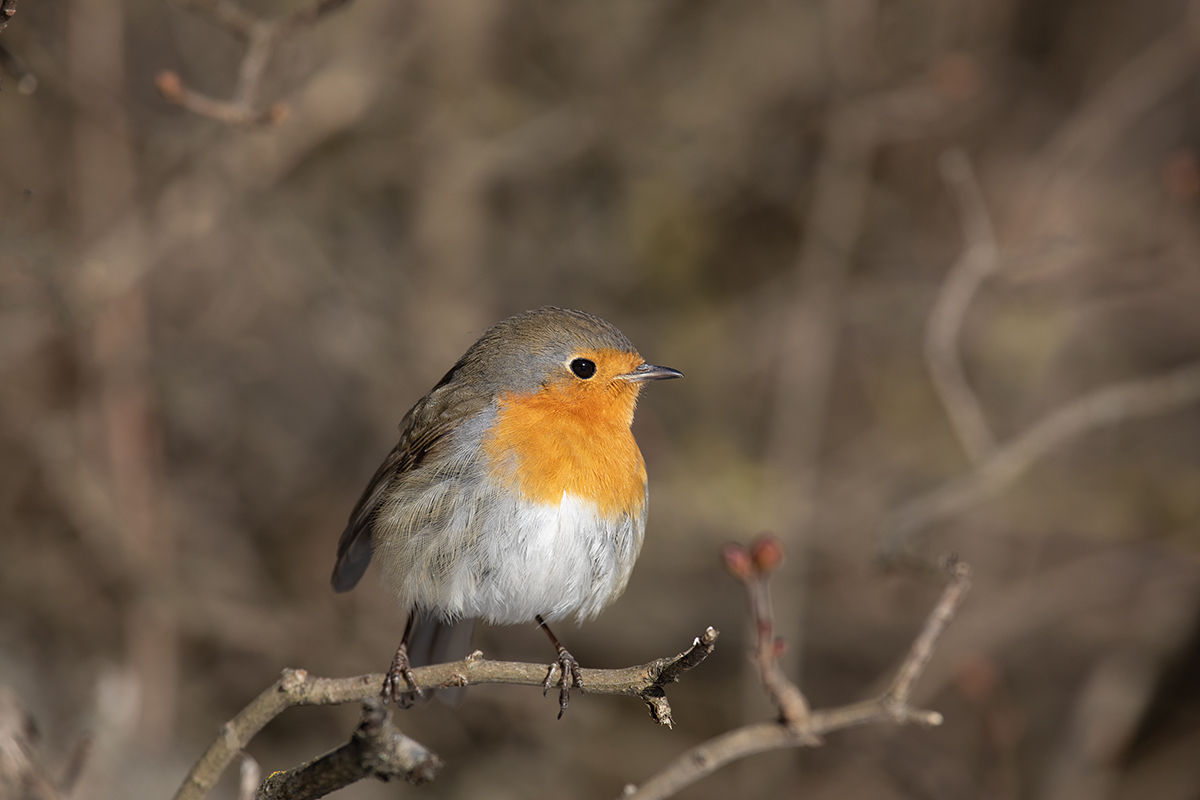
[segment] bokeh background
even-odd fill
[[[234,128],[166,103],[153,83],[160,69],[217,98],[233,92],[243,45],[206,15],[154,0],[22,0],[0,43],[38,78],[34,93],[9,69],[0,92],[0,686],[39,724],[38,758],[58,778],[90,742],[72,798],[168,797],[220,726],[288,666],[339,677],[385,669],[403,621],[372,575],[352,594],[334,597],[327,585],[336,539],[359,492],[395,440],[397,421],[489,324],[544,303],[582,308],[615,322],[650,361],[682,369],[688,378],[648,388],[634,424],[652,476],[648,539],[627,594],[595,622],[558,631],[585,666],[626,666],[680,651],[710,623],[723,631],[715,655],[670,692],[678,726],[659,730],[632,699],[577,696],[561,722],[554,701],[526,688],[477,687],[458,710],[431,703],[396,720],[449,763],[431,786],[355,785],[338,797],[613,798],[697,742],[770,713],[747,662],[745,599],[718,563],[719,545],[774,529],[788,546],[788,564],[773,586],[790,669],[817,707],[849,702],[877,691],[901,658],[945,580],[925,563],[953,550],[975,568],[975,588],[919,686],[918,701],[946,715],[942,729],[871,728],[833,734],[823,748],[752,757],[685,791],[683,797],[936,798],[1200,798],[1200,429],[1195,382],[1145,384],[1158,403],[1062,434],[1015,473],[998,475],[994,455],[1095,390],[1165,376],[1200,357],[1200,4],[1166,0],[789,0],[357,0],[279,43],[257,105],[286,102],[290,116],[276,127]],[[266,771],[293,766],[345,741],[359,713],[351,708],[289,710],[249,748]],[[961,363],[969,392],[956,401],[985,421],[960,437],[931,378],[926,341],[931,316],[954,290],[966,303],[940,334],[942,365]],[[545,662],[550,650],[536,629],[481,629],[475,642],[491,657]],[[965,484],[981,489],[947,514],[912,517],[930,491]],[[297,9],[295,0],[244,0],[245,10],[266,18]],[[910,556],[886,570],[878,559],[888,536]]]

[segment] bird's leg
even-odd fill
[[[563,647],[541,616],[537,614],[536,619],[540,628],[544,630],[557,652],[557,661],[550,666],[543,686],[545,694],[552,685],[556,667],[560,673],[560,710],[558,716],[560,720],[569,702],[569,689],[572,684],[582,690],[582,682],[579,664],[572,654]]]
[[[385,703],[390,699],[394,699],[398,707],[407,709],[413,707],[416,698],[422,697],[422,691],[415,683],[408,656],[408,646],[416,620],[417,610],[412,610],[409,615],[405,630],[384,680],[381,695]],[[400,688],[403,682],[405,689]]]

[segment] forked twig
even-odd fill
[[[252,796],[255,800],[306,800],[323,796],[365,778],[372,778],[383,781],[402,780],[414,785],[420,785],[433,779],[444,764],[436,754],[403,734],[392,725],[390,715],[381,699],[372,696],[364,701],[363,718],[349,742],[334,751],[293,769],[273,773],[259,786]]]
[[[762,642],[772,623],[756,616],[754,623],[759,636],[754,659],[769,695],[780,710],[780,721],[747,725],[693,747],[640,786],[627,786],[623,797],[639,800],[657,800],[668,797],[727,763],[761,752],[777,749],[819,745],[824,734],[854,726],[877,722],[912,723],[929,726],[941,725],[943,718],[938,712],[913,708],[910,704],[911,692],[927,665],[938,640],[965,597],[970,581],[970,571],[964,563],[951,566],[951,579],[925,623],[888,689],[879,698],[832,709],[809,711],[805,703],[802,714],[794,703],[804,701],[798,687],[773,668],[781,647],[774,642],[768,657]],[[745,584],[750,595],[752,612],[757,615],[765,610],[755,595],[765,590],[768,578],[783,557],[778,541],[771,537],[759,539],[749,552],[737,545],[727,546],[723,553],[728,570]]]
[[[194,765],[175,795],[175,800],[199,800],[206,797],[229,764],[268,722],[290,707],[308,705],[332,705],[359,701],[377,695],[384,679],[381,673],[341,679],[309,677],[305,670],[284,670],[279,681],[262,693],[222,728],[221,734]],[[621,669],[582,669],[583,692],[594,694],[611,694],[639,697],[648,705],[652,718],[660,724],[669,727],[674,723],[664,687],[701,662],[713,651],[719,632],[710,626],[685,652],[638,666]],[[482,684],[513,684],[542,687],[545,676],[546,665],[486,660],[478,651],[460,661],[417,668],[412,671],[416,685],[423,690]]]
[[[187,87],[178,73],[168,70],[161,71],[156,77],[156,86],[164,98],[193,112],[232,125],[244,126],[278,124],[287,117],[287,106],[281,102],[273,103],[263,111],[256,108],[261,85],[274,48],[280,40],[299,28],[314,24],[327,14],[347,4],[353,0],[319,0],[306,7],[272,20],[257,20],[230,0],[180,0],[181,6],[206,13],[219,25],[247,43],[238,71],[238,78],[232,98],[228,100],[214,99]]]
[[[1092,430],[1126,420],[1167,412],[1200,400],[1200,360],[1162,375],[1104,387],[1075,400],[1054,411],[1011,441],[1001,446],[967,473],[907,502],[889,515],[881,527],[881,539],[885,558],[894,558],[903,554],[913,533],[960,512],[985,499],[999,494],[1054,449]]]

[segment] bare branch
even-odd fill
[[[1028,222],[1040,236],[1062,235],[1059,226],[1064,197],[1077,185],[1080,177],[1095,168],[1135,124],[1166,98],[1192,79],[1200,62],[1200,2],[1190,0],[1183,18],[1118,70],[1065,122],[1045,146],[1031,175],[1024,206]]]
[[[277,124],[287,117],[287,106],[281,103],[275,103],[265,111],[259,112],[244,104],[227,101],[216,100],[186,87],[177,73],[168,70],[160,72],[156,78],[156,86],[165,99],[199,115],[208,117],[232,126],[251,126]]]
[[[942,284],[926,327],[925,354],[935,387],[961,445],[971,462],[977,462],[994,450],[996,443],[979,403],[966,378],[960,357],[958,340],[966,310],[983,280],[998,268],[998,254],[992,224],[968,158],[962,150],[952,149],[943,154],[939,162],[943,178],[956,197],[963,231],[964,249]]]
[[[437,755],[417,742],[405,736],[393,726],[384,703],[376,696],[364,701],[363,719],[347,744],[319,758],[291,770],[277,772],[268,777],[253,796],[257,800],[306,800],[323,796],[365,778],[387,781],[399,779],[418,785],[432,780],[443,765]]]
[[[735,543],[727,544],[722,553],[727,568],[746,588],[750,604],[750,610],[756,641],[752,656],[764,689],[772,703],[779,709],[781,720],[788,726],[801,727],[807,723],[810,712],[809,704],[801,691],[786,675],[780,667],[779,660],[785,649],[784,640],[776,637],[769,588],[769,577],[783,562],[783,548],[781,542],[771,534],[764,534],[757,538],[749,551]]]
[[[246,49],[239,65],[237,82],[231,100],[225,101],[212,98],[186,87],[179,75],[172,71],[161,71],[156,78],[156,85],[164,99],[181,106],[194,113],[236,126],[274,125],[287,118],[287,106],[278,101],[265,110],[256,110],[257,99],[266,70],[276,44],[287,35],[302,27],[314,24],[328,14],[348,4],[353,0],[317,0],[309,6],[272,20],[257,20],[230,0],[180,0],[181,6],[205,13],[221,26],[246,42]]]
[[[946,587],[938,603],[927,618],[917,638],[911,647],[908,655],[898,671],[892,684],[884,695],[885,703],[891,703],[894,707],[902,709],[907,707],[913,688],[927,666],[936,645],[961,603],[970,586],[970,569],[965,563],[956,563],[951,566],[952,580]]]
[[[1085,170],[1098,162],[1127,130],[1165,97],[1175,91],[1194,76],[1200,54],[1200,4],[1192,1],[1183,19],[1126,64],[1101,87],[1059,130],[1046,147],[1044,156],[1052,165]]]
[[[1200,400],[1200,362],[1193,362],[1164,375],[1105,387],[1056,409],[1012,441],[1002,446],[968,472],[903,505],[887,517],[880,530],[885,555],[896,556],[904,551],[912,534],[936,522],[956,514],[989,497],[997,495],[1012,484],[1042,458],[1058,447],[1095,429],[1127,420],[1167,412]]]
[[[783,356],[774,371],[775,395],[771,412],[767,459],[786,483],[779,492],[781,530],[803,530],[812,511],[816,481],[816,464],[838,345],[842,300],[847,271],[853,259],[873,181],[871,168],[882,144],[928,134],[945,121],[952,106],[924,81],[847,102],[830,113],[823,136],[823,148],[816,167],[811,209],[804,221],[804,235],[794,268],[792,292],[780,326],[779,351]]]
[[[939,638],[961,604],[969,587],[970,572],[966,564],[955,564],[950,582],[928,617],[889,689],[877,699],[826,710],[810,711],[799,723],[789,723],[786,718],[778,722],[751,724],[729,732],[690,749],[640,786],[627,786],[624,795],[625,799],[654,800],[669,797],[726,764],[757,753],[783,748],[813,746],[821,743],[823,734],[864,724],[886,722],[938,726],[944,721],[938,712],[912,708],[909,704],[910,693],[924,670]],[[743,560],[728,546],[725,551],[726,566],[752,591],[751,582],[765,583],[769,570],[742,550]]]
[[[378,693],[384,679],[381,673],[338,679],[310,677],[305,671],[287,669],[274,685],[262,693],[222,728],[221,734],[194,765],[175,795],[175,800],[199,800],[205,797],[234,758],[268,722],[291,706],[330,705],[361,701]],[[664,687],[701,662],[713,651],[719,631],[709,626],[688,650],[670,658],[661,658],[643,665],[621,669],[582,669],[583,692],[594,694],[610,694],[640,697],[646,702],[655,721],[669,727],[673,722]],[[416,668],[412,675],[419,689],[433,689],[484,684],[510,684],[542,687],[545,676],[546,665],[529,663],[489,661],[477,651],[461,661]]]

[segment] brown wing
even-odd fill
[[[456,429],[463,419],[480,411],[488,402],[486,396],[452,385],[453,369],[431,392],[410,410],[401,423],[401,439],[377,470],[352,512],[338,543],[337,558],[331,579],[335,592],[344,592],[353,588],[361,578],[370,562],[372,554],[372,531],[375,514],[389,494],[389,489],[403,480],[406,475],[420,468],[428,455],[436,450],[443,439]]]

